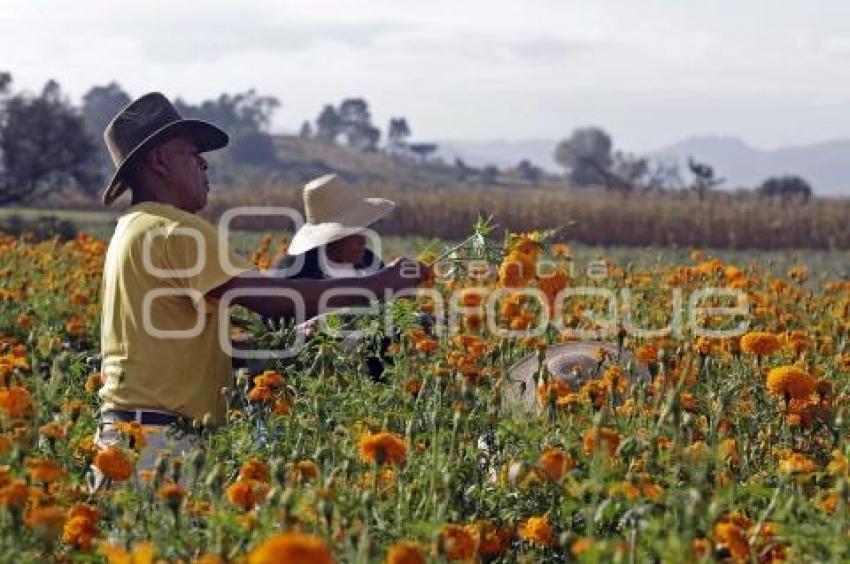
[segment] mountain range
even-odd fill
[[[694,136],[649,153],[644,156],[678,162],[683,173],[687,170],[687,158],[691,157],[713,167],[717,176],[725,179],[724,187],[729,188],[758,186],[767,177],[791,174],[801,176],[809,182],[816,194],[850,196],[850,139],[841,139],[769,150],[758,149],[733,136]],[[552,157],[557,140],[536,138],[520,140],[471,141],[445,140],[439,142],[439,155],[449,163],[460,157],[467,165],[478,166],[493,164],[502,168],[515,166],[521,159],[527,159],[551,173],[561,171]]]

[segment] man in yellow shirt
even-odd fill
[[[229,251],[215,227],[195,214],[206,205],[208,192],[207,163],[201,153],[226,146],[229,138],[222,130],[204,121],[183,119],[161,93],[150,93],[136,100],[116,115],[103,135],[117,169],[102,196],[107,206],[128,189],[132,195],[131,207],[120,216],[107,252],[103,277],[102,368],[104,376],[102,418],[97,441],[101,448],[119,441],[117,422],[135,422],[161,430],[180,419],[224,423],[225,409],[221,388],[231,386],[231,361],[223,342],[230,339],[227,312],[218,300],[234,295],[229,303],[241,305],[265,316],[292,317],[300,300],[304,317],[316,315],[324,291],[338,290],[370,291],[380,298],[386,291],[413,287],[419,280],[419,263],[400,260],[373,275],[361,278],[323,281],[293,280],[261,274],[244,260]],[[363,298],[342,295],[328,301],[331,307],[347,306]],[[151,467],[155,453],[151,447],[140,458],[138,467]],[[150,446],[164,446],[161,432]]]

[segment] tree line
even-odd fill
[[[0,71],[0,205],[38,200],[52,193],[75,190],[93,197],[114,168],[100,136],[113,116],[131,101],[130,95],[116,82],[92,87],[83,95],[80,107],[73,106],[56,81],[49,80],[39,92],[14,91],[12,74]],[[577,129],[555,146],[554,160],[564,168],[566,182],[573,187],[599,186],[625,194],[688,189],[702,199],[724,183],[710,165],[689,158],[690,181],[684,182],[678,166],[616,150],[610,135],[597,126]],[[280,156],[268,127],[281,102],[275,96],[261,95],[253,89],[192,104],[178,97],[173,103],[184,117],[209,120],[223,127],[232,136],[229,150],[213,156],[226,166],[214,166],[214,174],[231,176],[216,179],[236,183],[252,169],[266,175],[293,169],[304,179],[329,170],[327,164],[288,161]],[[439,148],[433,143],[411,143],[412,128],[405,117],[393,116],[388,123],[385,142],[381,144],[383,133],[373,122],[368,102],[363,97],[349,97],[336,104],[325,104],[313,121],[303,121],[300,137],[366,152],[379,151],[418,162],[427,162]],[[512,170],[502,171],[492,165],[476,169],[458,158],[450,165],[459,181],[488,185],[502,184],[506,175],[528,185],[537,185],[545,175],[543,169],[524,158]],[[768,178],[755,192],[765,196],[807,201],[813,192],[810,185],[798,176]]]

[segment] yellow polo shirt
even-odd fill
[[[145,408],[168,411],[199,419],[210,413],[217,425],[225,421],[225,403],[220,388],[231,386],[231,360],[220,345],[219,331],[229,340],[229,323],[225,314],[223,327],[217,301],[203,296],[236,275],[251,269],[250,263],[227,250],[220,254],[218,229],[201,218],[167,204],[146,202],[131,207],[120,217],[106,254],[103,278],[103,304],[101,330],[102,371],[106,380],[100,392],[104,410]]]

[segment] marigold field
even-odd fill
[[[226,390],[228,424],[208,429],[202,420],[179,432],[199,433],[205,446],[182,459],[163,456],[155,469],[140,473],[134,468],[135,450],[146,441],[143,427],[126,424],[124,445],[98,452],[93,443],[99,407],[99,295],[105,242],[85,234],[66,242],[0,237],[0,561],[149,562],[617,562],[816,562],[845,560],[850,552],[850,411],[850,280],[815,273],[800,264],[778,269],[756,261],[731,264],[698,251],[681,263],[655,262],[642,268],[608,258],[602,279],[575,267],[571,249],[530,234],[487,245],[478,239],[447,257],[457,268],[428,284],[441,295],[457,292],[464,307],[481,305],[491,291],[506,288],[496,310],[499,325],[519,330],[534,326],[546,305],[513,293],[523,287],[537,288],[551,301],[563,288],[586,286],[641,295],[625,311],[638,326],[660,328],[669,322],[673,287],[687,295],[709,285],[745,291],[751,323],[742,338],[698,337],[690,326],[679,336],[638,338],[622,326],[606,327],[587,312],[605,310],[598,298],[577,296],[569,301],[559,329],[554,322],[538,337],[499,338],[488,332],[480,314],[464,313],[455,332],[432,334],[417,322],[417,313],[434,310],[434,295],[396,302],[388,310],[399,330],[389,346],[385,382],[372,380],[364,364],[370,341],[347,353],[338,339],[319,334],[295,359],[252,361]],[[605,339],[632,352],[652,378],[634,378],[638,367],[598,356],[598,379],[572,390],[539,369],[535,375],[540,412],[514,413],[504,399],[510,365],[547,345],[571,339],[575,328],[608,330]],[[281,347],[292,331],[236,310],[235,326],[251,333],[255,347]],[[90,494],[87,482],[91,463],[111,478],[111,486]],[[545,259],[556,266],[551,276],[512,267]],[[725,329],[730,319],[701,314],[696,328]],[[463,268],[472,254],[493,264],[483,271]],[[274,250],[265,239],[253,257],[262,266]]]

